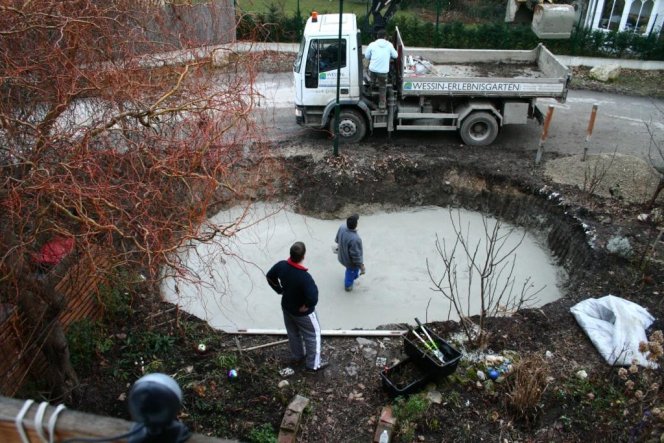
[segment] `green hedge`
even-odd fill
[[[269,42],[298,42],[307,19],[301,15],[295,14],[289,17],[285,15],[273,4],[268,7],[267,13],[246,13],[237,18],[236,38],[240,40],[262,41]]]
[[[650,60],[664,60],[664,38],[654,35],[645,37],[634,33],[593,31],[585,29],[575,29],[569,39],[557,40],[539,40],[527,25],[510,25],[503,23],[494,23],[475,25],[465,25],[459,22],[440,24],[436,33],[435,24],[413,17],[400,16],[392,20],[388,27],[390,34],[398,26],[404,41],[410,46],[427,47],[440,47],[466,49],[531,49],[543,42],[553,53],[564,55],[627,58]],[[275,8],[271,8],[268,13],[241,16],[237,32],[238,39],[244,40],[248,39],[275,42],[297,42],[306,18],[296,16],[286,17]],[[369,43],[369,32],[364,32],[363,37],[364,43]],[[366,17],[358,17],[358,23],[362,24],[366,23]]]

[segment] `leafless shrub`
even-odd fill
[[[648,277],[649,269],[651,264],[655,263],[663,263],[661,259],[658,258],[658,246],[660,242],[664,236],[664,227],[661,228],[649,247],[645,249],[641,258],[640,263],[640,269],[643,276],[645,282]]]
[[[64,397],[77,383],[58,314],[67,306],[56,289],[57,280],[74,264],[62,259],[49,274],[39,275],[33,256],[54,238],[75,239],[75,251],[80,256],[95,256],[94,251],[104,250],[113,266],[139,270],[153,282],[161,278],[163,268],[191,276],[191,271],[176,252],[198,240],[226,245],[245,223],[244,214],[221,226],[208,221],[209,211],[267,194],[273,165],[252,115],[258,96],[253,84],[257,74],[250,60],[236,60],[236,70],[217,76],[210,75],[210,58],[195,51],[172,53],[177,48],[202,46],[187,33],[174,33],[160,6],[150,2],[85,0],[74,2],[0,2],[0,303],[16,306],[30,327],[20,331],[22,343],[32,344],[47,357],[53,398]]]
[[[450,301],[450,315],[453,309],[458,316],[465,334],[469,341],[477,346],[482,346],[486,341],[485,321],[487,317],[509,314],[529,305],[543,288],[536,289],[528,277],[520,287],[515,287],[515,252],[522,243],[525,233],[515,246],[509,246],[508,240],[515,229],[505,229],[500,221],[496,220],[491,224],[486,216],[482,217],[484,236],[473,245],[470,238],[477,238],[475,233],[471,236],[468,227],[465,231],[461,229],[460,212],[455,218],[450,210],[450,218],[455,235],[453,245],[448,245],[437,237],[435,244],[437,252],[442,262],[442,275],[435,276],[431,265],[427,259],[427,269],[435,291],[439,292]],[[471,318],[472,300],[478,300],[480,308],[479,319],[476,324]],[[466,289],[460,286],[459,273],[468,281]],[[484,247],[484,257],[480,252],[480,247]],[[465,263],[460,270],[459,265],[464,259]]]
[[[584,174],[583,191],[589,194],[593,194],[597,188],[604,180],[608,171],[610,170],[614,162],[616,155],[616,150],[614,150],[608,163],[602,161],[602,157],[597,157],[596,161],[586,163],[586,166],[584,170]],[[619,189],[612,187],[608,189],[612,196],[619,197]]]
[[[653,122],[649,122],[646,126],[650,139],[648,158],[649,158],[651,164],[659,174],[660,178],[659,182],[647,206],[649,208],[653,208],[658,197],[662,190],[664,190],[664,137],[661,131],[657,131]],[[653,105],[658,109],[660,117],[664,116],[664,110],[655,104]]]
[[[514,364],[513,372],[508,379],[507,407],[512,410],[517,418],[528,421],[532,421],[537,415],[540,409],[540,403],[548,384],[547,379],[549,375],[548,363],[542,358],[535,355],[523,357],[519,362]]]

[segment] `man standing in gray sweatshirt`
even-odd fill
[[[363,260],[363,250],[362,241],[357,231],[359,215],[354,214],[347,218],[346,223],[340,226],[335,238],[338,251],[338,261],[346,268],[344,282],[345,291],[352,291],[354,282],[360,275],[365,273],[365,268]]]

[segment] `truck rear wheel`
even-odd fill
[[[340,109],[339,130],[339,140],[344,143],[356,143],[362,140],[366,134],[367,128],[365,120],[357,111],[350,109]],[[330,131],[334,136],[335,126],[335,121],[334,117],[330,121]]]
[[[475,112],[472,113],[464,119],[460,128],[460,136],[465,144],[473,146],[485,146],[490,144],[494,141],[498,134],[498,124],[494,116],[486,112]]]

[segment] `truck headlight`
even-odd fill
[[[295,108],[295,116],[298,117],[302,117],[303,114],[301,109],[297,108]]]

